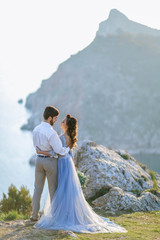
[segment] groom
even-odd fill
[[[46,176],[47,177],[48,185],[50,196],[51,202],[57,186],[57,158],[53,157],[45,156],[41,154],[42,155],[37,155],[36,162],[35,173],[35,177],[34,192],[32,200],[32,215],[30,219],[33,221],[37,221],[38,219],[38,214],[40,207],[40,201],[45,181]],[[34,128],[33,133],[33,143],[35,148],[37,147],[43,151],[49,151],[53,149],[57,154],[64,155],[68,153],[70,149],[68,146],[68,148],[62,147],[62,144],[60,139],[57,133],[53,128],[54,123],[57,121],[57,118],[59,114],[59,110],[52,106],[47,106],[44,111],[43,115],[44,119],[44,121],[36,127]]]

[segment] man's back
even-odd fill
[[[50,151],[52,148],[52,146],[51,146],[49,141],[51,136],[56,134],[55,130],[52,127],[49,123],[45,122],[41,122],[41,124],[40,124],[34,128],[33,133],[33,143],[35,148],[36,146],[42,150],[43,151]]]
[[[64,155],[68,153],[70,149],[69,148],[69,147],[66,148],[62,146],[62,143],[57,133],[48,122],[41,122],[41,124],[36,127],[35,128],[33,131],[33,143],[35,148],[37,147],[43,151],[49,151],[53,149],[55,153],[62,155]]]

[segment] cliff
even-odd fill
[[[159,92],[160,84],[160,31],[148,27],[130,20],[123,14],[115,9],[111,11],[108,19],[100,24],[99,29],[93,42],[83,50],[72,56],[60,65],[57,71],[48,80],[43,80],[41,86],[36,92],[29,95],[26,102],[26,108],[30,110],[31,114],[27,124],[22,127],[22,129],[32,130],[42,119],[43,112],[45,105],[53,105],[60,109],[60,121],[68,112],[79,119],[79,140],[86,139],[94,140],[99,144],[106,145],[113,148],[123,148],[132,153],[139,152],[160,152],[160,128],[159,124],[160,104],[160,96]],[[60,133],[60,127],[56,128]]]

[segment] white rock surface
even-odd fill
[[[115,186],[120,188],[126,191],[130,191],[134,189],[141,191],[144,189],[148,189],[153,187],[153,183],[149,174],[149,173],[142,169],[138,163],[133,157],[129,156],[131,159],[126,160],[116,151],[107,148],[101,145],[97,145],[96,143],[89,141],[83,141],[80,147],[75,156],[75,160],[79,171],[83,172],[85,175],[89,175],[89,180],[86,187],[85,192],[86,197],[91,197],[95,194],[97,190],[108,186],[108,188]]]
[[[117,212],[122,211],[135,211],[133,212],[142,211],[147,211],[160,210],[160,198],[159,198],[151,193],[150,192],[146,192],[144,193],[139,197],[137,197],[132,194],[124,192],[123,190],[117,187],[113,187],[108,193],[98,198],[92,202],[93,205],[99,209],[102,209],[106,211],[106,212],[109,211]]]
[[[160,194],[159,197],[147,191],[147,189],[151,189],[153,186],[153,182],[149,173],[148,169],[144,170],[136,160],[130,155],[124,151],[120,150],[116,151],[97,144],[93,142],[89,141],[83,141],[80,147],[75,153],[74,157],[75,163],[79,171],[83,172],[86,176],[90,176],[86,186],[84,190],[85,197],[88,199],[96,195],[97,191],[103,188],[108,189],[108,193],[105,194],[92,202],[95,208],[100,208],[104,209],[107,211],[145,211],[160,210]],[[157,183],[160,184],[160,176],[156,174]],[[139,192],[140,197],[133,193]],[[124,157],[128,156],[128,159],[124,159]]]

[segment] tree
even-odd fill
[[[3,198],[0,202],[0,211],[8,213],[8,212],[12,210],[16,210],[19,213],[25,214],[29,215],[31,211],[32,207],[31,206],[32,200],[30,195],[29,192],[25,186],[21,186],[20,190],[18,190],[13,184],[9,187],[8,192],[8,199],[6,195],[6,194],[3,193]]]

